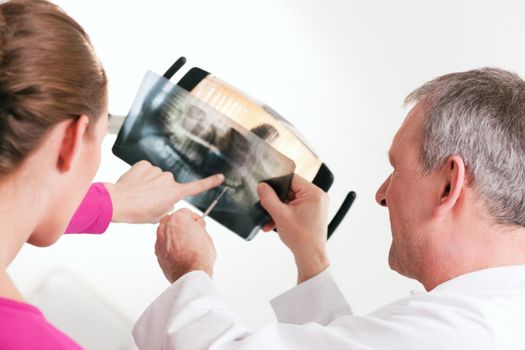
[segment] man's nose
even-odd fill
[[[382,206],[385,207],[387,206],[386,197],[386,189],[388,188],[388,184],[390,179],[390,175],[383,183],[379,188],[376,193],[376,194],[375,198],[377,203]]]

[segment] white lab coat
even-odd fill
[[[248,349],[272,350],[277,349],[400,349],[404,350],[417,349],[502,349],[525,350],[525,265],[486,269],[466,274],[445,282],[429,292],[413,295],[388,305],[366,316],[353,316],[350,308],[327,270],[288,291],[271,302],[279,322],[254,331],[244,326],[238,318],[224,303],[207,275],[200,271],[188,273],[172,285],[156,300],[146,310],[135,325],[133,335],[139,348],[148,350],[163,349],[215,349],[219,350]]]

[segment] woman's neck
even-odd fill
[[[24,302],[24,298],[18,290],[5,270],[6,269],[0,269],[0,297],[3,298]]]
[[[8,298],[22,301],[22,297],[9,277],[6,271],[8,266],[16,256],[37,226],[41,218],[44,211],[46,198],[39,193],[39,187],[32,180],[21,171],[14,174],[3,177],[0,181],[0,290],[0,297]]]
[[[41,197],[33,184],[23,180],[12,177],[0,180],[0,266],[6,268],[15,257],[36,227],[40,219],[42,211]]]

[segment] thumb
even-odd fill
[[[283,216],[288,209],[287,205],[282,202],[277,195],[271,186],[265,183],[260,183],[257,188],[260,199],[261,204],[263,207],[270,215],[275,222],[280,221],[279,219]]]

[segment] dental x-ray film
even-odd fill
[[[263,121],[254,125],[249,129],[223,114],[182,87],[171,83],[168,79],[149,71],[145,76],[129,113],[119,133],[113,149],[114,154],[131,165],[141,160],[146,160],[166,171],[171,171],[178,182],[187,182],[199,179],[218,173],[225,174],[225,181],[221,186],[196,196],[185,198],[203,213],[227,185],[228,190],[208,215],[246,240],[252,239],[262,226],[269,221],[269,216],[260,205],[256,187],[261,182],[265,182],[272,186],[283,201],[287,195],[295,169],[295,162],[284,155],[264,140],[276,136],[276,127]]]

